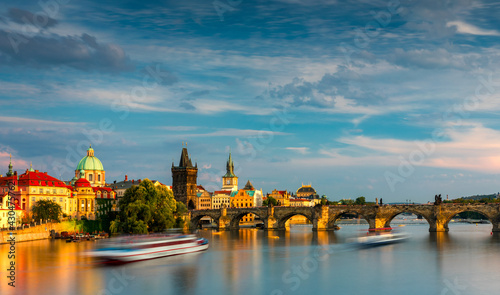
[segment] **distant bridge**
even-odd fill
[[[200,219],[207,216],[214,220],[219,230],[239,230],[239,222],[246,215],[251,213],[257,216],[263,221],[265,230],[285,230],[287,220],[296,215],[301,215],[307,218],[313,224],[313,230],[334,230],[336,221],[344,214],[356,214],[368,222],[370,231],[385,228],[390,228],[391,221],[398,215],[405,212],[420,215],[429,223],[429,232],[445,232],[449,230],[448,224],[453,217],[460,213],[469,211],[479,213],[485,216],[493,225],[492,232],[500,232],[500,203],[482,204],[457,204],[443,203],[439,205],[349,205],[345,206],[337,205],[332,206],[320,205],[313,207],[263,207],[241,208],[227,208],[207,210],[193,210],[189,212],[192,229],[198,227]]]

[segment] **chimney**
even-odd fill
[[[134,183],[134,180],[132,180],[132,183]]]
[[[48,175],[47,171],[46,173],[45,171],[44,174]]]
[[[116,180],[114,180],[114,184],[116,184]]]
[[[138,182],[139,184],[141,181],[141,179],[139,179]]]
[[[35,173],[39,173],[39,170],[35,170]]]
[[[14,176],[17,176],[17,171],[14,171]]]
[[[128,181],[128,177],[129,176],[125,175],[125,181]]]

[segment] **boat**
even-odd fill
[[[133,236],[113,239],[102,248],[97,249],[89,253],[89,255],[107,263],[124,263],[184,254],[203,251],[209,248],[208,240],[204,238],[197,238],[196,235],[181,235],[164,234],[160,235],[147,235]]]
[[[402,242],[408,239],[410,235],[403,233],[388,233],[384,234],[372,235],[368,236],[358,237],[355,242],[358,246],[363,247],[372,247],[384,245],[397,243]]]

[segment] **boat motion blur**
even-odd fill
[[[209,248],[208,240],[204,238],[199,238],[194,235],[165,235],[143,235],[117,238],[110,242],[104,247],[90,252],[89,255],[98,259],[104,262],[113,263],[124,263],[157,258],[203,251]]]
[[[355,241],[356,244],[361,247],[372,247],[390,244],[403,242],[409,238],[409,235],[405,233],[384,233],[386,234],[381,234],[358,237]]]

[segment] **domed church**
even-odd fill
[[[90,145],[87,151],[87,155],[83,158],[79,162],[75,171],[75,176],[72,181],[72,183],[81,178],[81,176],[90,182],[92,187],[105,187],[105,172],[103,166],[101,162],[98,158],[94,156],[94,151]]]

